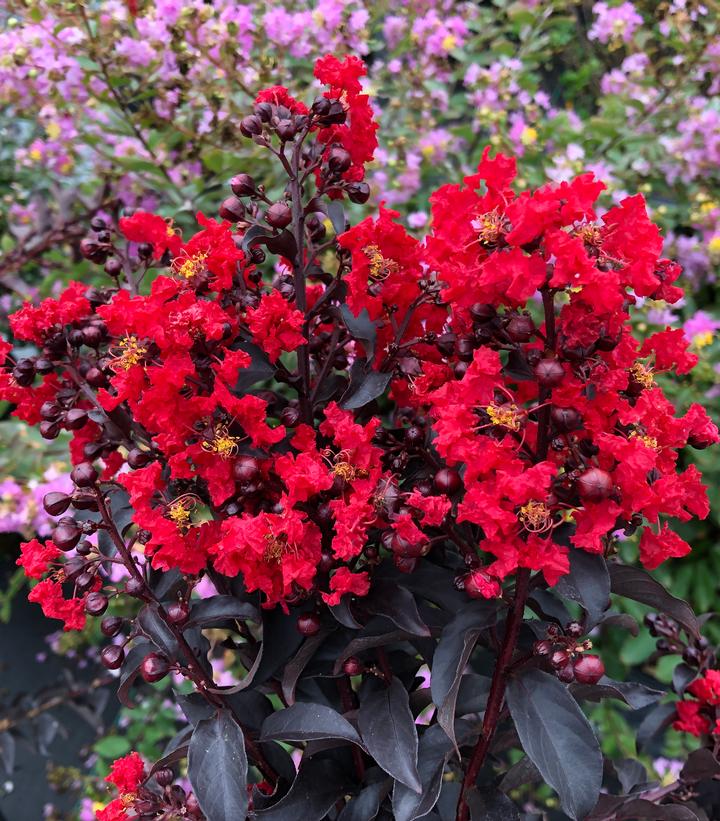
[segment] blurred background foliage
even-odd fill
[[[370,175],[374,194],[365,210],[382,201],[399,211],[406,225],[421,236],[428,221],[428,193],[473,171],[485,144],[518,157],[521,186],[564,180],[589,169],[606,182],[605,206],[641,190],[665,236],[667,254],[683,263],[685,298],[675,306],[645,301],[638,315],[639,331],[648,333],[666,326],[682,328],[701,360],[693,375],[658,377],[681,409],[698,400],[720,421],[720,309],[716,284],[720,265],[720,8],[716,0],[650,0],[591,2],[580,0],[412,0],[402,3],[366,0],[188,0],[86,0],[0,0],[0,327],[20,302],[53,294],[70,278],[96,283],[102,275],[79,256],[78,244],[96,212],[112,220],[136,207],[159,212],[189,232],[199,210],[214,216],[230,175],[247,171],[271,187],[274,170],[237,128],[259,89],[280,83],[311,99],[316,93],[311,69],[315,58],[329,52],[358,54],[368,62],[366,88],[381,121],[380,146]],[[0,619],[10,619],[13,599],[25,584],[12,570],[19,538],[49,532],[40,502],[44,493],[67,482],[63,442],[48,443],[12,420],[6,407],[0,409],[0,531],[5,535]],[[692,556],[657,570],[658,577],[702,614],[715,609],[720,578],[720,461],[713,450],[682,454],[703,470],[713,506],[709,519],[684,526],[680,534],[694,546]],[[113,730],[83,750],[77,767],[53,769],[50,780],[56,788],[71,792],[106,770],[107,762],[133,747],[156,758],[175,726],[172,709],[160,690],[149,690],[141,711],[122,711]],[[669,686],[677,657],[656,654],[656,640],[641,626],[638,639],[618,629],[597,637],[609,674],[621,679],[629,671]],[[614,705],[597,707],[593,715],[619,753],[633,752],[626,721],[640,719]],[[93,634],[81,639],[47,637],[52,651],[93,664]],[[651,751],[660,775],[672,776],[673,758],[689,740],[671,732]],[[49,804],[46,817],[93,818],[91,800],[68,816]],[[713,642],[720,642],[720,621],[710,618],[706,629]],[[632,538],[620,548],[631,556],[636,549]],[[623,605],[642,622],[643,608]],[[218,676],[233,676],[219,664]]]

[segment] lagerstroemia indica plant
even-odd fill
[[[593,208],[604,186],[590,175],[516,195],[514,159],[485,152],[476,175],[438,189],[431,199],[432,229],[423,243],[408,235],[389,210],[349,227],[343,203],[367,200],[364,165],[374,157],[376,124],[360,84],[363,62],[324,57],[315,74],[327,90],[308,107],[279,86],[263,91],[239,129],[271,154],[287,176],[287,187],[273,196],[247,172],[234,177],[218,221],[198,214],[201,230],[186,240],[162,217],[138,211],[112,226],[96,218],[82,252],[105,269],[112,287],[92,288],[74,282],[57,298],[24,307],[10,319],[15,339],[37,346],[37,355],[17,360],[4,342],[1,395],[49,440],[69,430],[75,492],[48,494],[44,507],[60,519],[49,540],[25,543],[19,562],[37,583],[29,597],[69,629],[83,628],[87,615],[103,617],[105,667],[120,670],[120,699],[131,704],[133,685],[173,675],[194,685],[193,694],[176,696],[189,724],[154,766],[134,754],[117,761],[108,779],[119,793],[97,816],[102,820],[188,817],[212,821],[316,819],[521,818],[508,793],[529,782],[550,785],[569,818],[625,819],[632,801],[655,807],[692,798],[690,772],[670,788],[630,780],[620,763],[608,763],[579,703],[609,697],[644,707],[663,695],[639,684],[609,680],[587,634],[630,619],[609,610],[611,591],[656,607],[652,629],[686,650],[693,698],[681,702],[676,724],[709,740],[714,724],[713,657],[688,606],[664,591],[643,568],[620,562],[616,540],[641,528],[638,559],[647,570],[691,550],[667,522],[708,514],[699,471],[678,468],[678,449],[716,443],[718,431],[697,404],[679,418],[654,379],[662,372],[685,375],[695,364],[681,331],[664,331],[637,342],[628,319],[637,297],[677,302],[679,266],[660,257],[662,241],[638,195],[599,216]],[[237,657],[238,684],[217,686],[209,660],[218,643]],[[138,602],[134,618],[105,614],[115,599]],[[185,757],[192,792],[172,783]]]

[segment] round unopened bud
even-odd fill
[[[570,659],[569,653],[564,650],[557,650],[552,653],[551,659],[551,663],[556,669],[560,669],[566,665]]]
[[[223,219],[235,223],[243,219],[245,215],[245,208],[243,203],[238,197],[234,195],[225,199],[221,204],[219,210],[219,216]]]
[[[256,190],[255,182],[251,176],[243,173],[233,176],[230,181],[230,187],[234,195],[238,197],[249,196],[253,194]]]
[[[591,468],[580,476],[577,482],[578,491],[581,498],[585,501],[593,503],[600,502],[609,497],[613,489],[613,482],[610,474],[605,471],[598,468]]]
[[[140,666],[140,673],[145,682],[152,683],[159,681],[166,676],[169,671],[170,667],[168,660],[164,655],[157,653],[149,653],[143,660]]]
[[[524,314],[512,316],[506,327],[506,331],[510,338],[516,342],[527,342],[536,330],[535,325],[531,317]]]
[[[331,170],[338,174],[343,173],[349,169],[352,163],[352,159],[350,153],[340,145],[333,145],[328,154],[327,160]]]
[[[123,266],[119,259],[112,257],[106,261],[104,265],[104,270],[109,276],[117,278],[122,272]]]
[[[99,474],[90,462],[83,462],[74,467],[70,475],[72,480],[77,487],[85,488],[94,486],[99,478]]]
[[[157,783],[160,787],[166,787],[171,785],[174,779],[174,775],[172,769],[165,767],[158,770],[155,774],[155,779]]]
[[[255,457],[244,455],[238,457],[233,467],[233,474],[236,480],[244,483],[251,482],[258,478],[260,471],[260,463]]]
[[[243,135],[249,139],[262,133],[262,123],[259,117],[255,115],[248,115],[241,120],[240,125],[240,130]]]
[[[141,580],[134,577],[132,577],[125,583],[125,593],[134,597],[141,597],[145,592],[145,585]]]
[[[571,622],[566,625],[565,633],[572,638],[578,638],[582,636],[584,632],[582,625],[578,622]]]
[[[152,257],[153,253],[153,245],[147,242],[143,242],[138,244],[137,249],[138,257],[142,260],[148,260]]]
[[[280,415],[280,421],[285,427],[294,428],[300,423],[301,417],[299,409],[293,406],[289,406],[284,408]]]
[[[293,140],[297,131],[296,123],[290,118],[279,120],[276,126],[276,132],[282,141],[285,142]]]
[[[61,551],[70,551],[79,541],[82,534],[80,529],[71,518],[69,521],[60,524],[52,531],[52,541]]]
[[[298,617],[297,622],[297,629],[300,634],[307,637],[316,635],[321,630],[321,621],[318,615],[314,613],[307,613]]]
[[[45,439],[51,440],[57,438],[60,432],[60,426],[58,422],[53,422],[45,420],[39,424],[39,431],[42,437]]]
[[[277,202],[269,207],[265,215],[265,219],[273,228],[282,229],[289,225],[292,220],[292,212],[289,206],[283,202]]]
[[[65,425],[68,430],[78,430],[85,426],[88,420],[88,416],[87,411],[79,408],[73,408],[67,412],[65,419]]]
[[[541,387],[554,387],[558,385],[563,381],[565,374],[562,364],[556,359],[545,358],[539,361],[534,369],[534,375]]]
[[[85,609],[88,614],[92,616],[100,616],[105,612],[108,606],[108,600],[106,596],[100,592],[96,591],[89,593],[85,601]]]
[[[575,679],[575,671],[572,662],[569,662],[557,670],[556,674],[558,679],[564,683],[572,683]]]
[[[553,644],[549,640],[545,639],[536,642],[533,646],[533,651],[535,655],[542,656],[548,656],[552,651]]]
[[[576,681],[583,684],[595,684],[601,679],[605,672],[604,664],[598,655],[587,654],[579,657],[574,663],[574,676]]]
[[[330,112],[331,102],[327,97],[317,97],[312,104],[312,112],[318,116],[325,116]]]
[[[107,380],[104,374],[99,368],[94,367],[89,369],[85,375],[86,382],[94,387],[105,387]]]
[[[366,203],[370,195],[370,188],[368,184],[364,182],[351,182],[346,187],[346,191],[351,202],[358,204],[362,204]]]
[[[101,621],[100,629],[104,636],[111,638],[119,633],[123,624],[123,619],[116,616],[108,616]]]
[[[54,422],[60,417],[62,410],[56,402],[50,401],[46,401],[41,405],[40,412],[41,419],[48,421]]]
[[[167,606],[167,613],[169,621],[175,624],[179,624],[183,622],[187,619],[189,612],[189,606],[184,602],[174,602]]]
[[[101,652],[101,662],[106,669],[112,670],[117,669],[122,665],[125,655],[123,648],[117,645],[110,645],[103,648]]]
[[[72,500],[70,496],[64,493],[55,491],[47,494],[43,497],[43,506],[46,512],[52,516],[58,516],[65,512],[69,507]]]
[[[479,303],[474,303],[470,309],[470,313],[474,321],[480,323],[485,323],[494,319],[497,314],[495,307],[491,304]]]
[[[361,661],[356,657],[352,656],[346,660],[343,665],[343,672],[349,676],[356,676],[361,674],[365,668]]]
[[[436,490],[447,495],[452,495],[460,490],[462,486],[462,480],[458,471],[450,468],[442,468],[434,475],[433,484]]]
[[[573,408],[569,408],[553,406],[551,412],[551,420],[558,431],[567,432],[578,429],[582,423],[582,417],[580,413]]]
[[[138,448],[133,448],[128,452],[127,459],[128,465],[134,469],[142,468],[148,464],[154,459],[150,452],[144,451]]]

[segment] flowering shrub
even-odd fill
[[[115,762],[108,780],[118,794],[97,816],[100,821],[128,818],[287,819],[432,817],[436,804],[461,821],[497,815],[520,818],[512,790],[542,780],[557,793],[567,818],[631,818],[638,810],[704,812],[690,788],[715,774],[719,765],[688,766],[671,790],[647,783],[636,762],[607,762],[580,703],[614,697],[635,708],[659,701],[663,691],[608,678],[587,634],[635,623],[610,609],[612,593],[661,610],[651,623],[683,653],[685,684],[705,711],[714,660],[691,609],[646,572],[691,550],[670,524],[709,514],[699,470],[679,463],[680,448],[708,448],[719,432],[698,403],[679,416],[656,380],[662,373],[685,376],[698,361],[681,330],[666,329],[637,340],[629,319],[638,298],[677,303],[680,266],[662,257],[662,238],[638,194],[601,213],[595,207],[604,186],[591,174],[515,193],[516,161],[486,148],[476,173],[431,195],[432,228],[422,242],[408,234],[388,208],[353,225],[344,207],[369,199],[366,169],[378,146],[360,59],[325,56],[314,67],[324,91],[309,107],[280,85],[262,90],[238,127],[283,171],[285,188],[274,193],[245,171],[234,176],[217,220],[198,213],[199,231],[185,239],[171,221],[141,210],[114,223],[96,216],[80,250],[110,278],[101,288],[74,281],[57,297],[24,306],[9,319],[14,339],[37,348],[22,358],[4,341],[0,396],[49,441],[68,430],[74,491],[48,493],[43,506],[60,520],[48,540],[26,542],[19,562],[37,582],[29,597],[71,631],[102,615],[103,665],[120,673],[119,698],[131,704],[133,685],[172,677],[192,683],[193,693],[176,697],[188,723],[159,762],[146,764],[135,752]],[[211,658],[221,646],[235,653],[241,674],[236,684],[215,682]],[[641,528],[638,561],[622,562],[617,541]],[[677,726],[706,734],[712,727],[704,712],[691,725],[683,701]],[[190,788],[175,784],[175,765],[186,758]],[[660,704],[655,729],[673,719]]]

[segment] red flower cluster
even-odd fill
[[[120,795],[104,808],[96,813],[97,821],[124,821],[132,816],[127,814],[131,809],[138,790],[145,778],[145,765],[137,752],[133,752],[113,762],[110,773],[104,780],[115,786]]]
[[[411,572],[423,557],[452,548],[468,570],[458,581],[471,596],[499,597],[503,580],[520,568],[538,572],[551,587],[569,569],[569,548],[552,537],[559,525],[574,524],[573,547],[610,555],[619,530],[629,535],[644,523],[639,558],[649,569],[691,550],[665,519],[707,515],[706,492],[694,467],[677,472],[678,449],[718,442],[717,429],[697,404],[679,419],[656,379],[665,370],[684,375],[695,363],[680,332],[665,330],[640,343],[633,337],[628,312],[637,296],[677,301],[679,268],[660,258],[661,240],[641,197],[630,197],[599,218],[594,205],[604,186],[587,173],[572,181],[514,194],[515,160],[485,151],[477,173],[432,195],[433,230],[423,243],[409,236],[388,209],[339,235],[337,271],[327,272],[319,201],[292,179],[285,201],[272,204],[247,174],[233,178],[232,221],[197,217],[202,229],[185,241],[164,218],[140,212],[119,221],[119,232],[132,244],[124,251],[109,241],[102,253],[124,260],[111,268],[114,279],[166,259],[168,270],[148,287],[89,289],[75,282],[58,298],[21,309],[10,321],[15,338],[38,345],[38,356],[15,362],[4,344],[0,394],[50,439],[67,428],[80,477],[72,505],[95,511],[115,494],[127,493],[134,516],[127,551],[158,570],[177,570],[196,580],[208,569],[227,577],[242,575],[246,591],[260,591],[266,608],[312,598],[317,606],[369,593],[374,567],[389,555],[402,572]],[[325,57],[315,71],[328,90],[309,109],[278,87],[263,92],[243,128],[257,140],[294,144],[304,183],[332,197],[353,192],[376,145],[369,100],[361,91],[362,62]],[[30,594],[48,614],[81,628],[88,595],[103,585],[102,563],[95,559],[93,581],[63,598],[64,572],[56,570]],[[78,523],[68,520],[62,540],[25,545],[20,562],[34,579],[81,537]],[[273,279],[264,268],[260,241],[281,257]],[[386,393],[391,408],[381,416],[377,403]],[[84,523],[87,534],[105,524]]]
[[[694,696],[694,700],[683,700],[676,703],[677,718],[673,724],[674,729],[699,737],[704,734],[720,735],[720,714],[718,710],[720,703],[720,670],[705,670],[704,675],[691,683],[687,688],[686,692]]]

